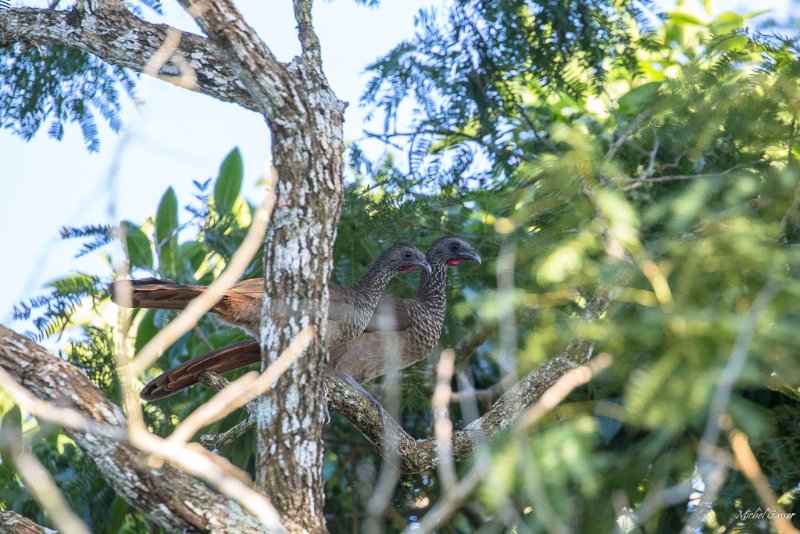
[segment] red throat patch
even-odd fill
[[[463,258],[453,258],[455,259],[451,259],[447,260],[447,264],[451,266],[457,266],[461,264],[461,263],[465,261]]]
[[[409,271],[420,270],[421,268],[420,266],[416,265],[407,265],[400,268],[401,271]]]

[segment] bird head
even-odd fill
[[[481,263],[481,259],[470,244],[463,240],[456,237],[448,236],[440,239],[433,243],[427,252],[426,257],[430,263],[437,261],[445,263],[450,266],[457,266],[463,262],[471,260]]]
[[[400,242],[387,249],[383,254],[383,261],[392,269],[398,271],[405,271],[424,270],[430,273],[431,268],[426,259],[425,255],[412,245],[404,242]]]

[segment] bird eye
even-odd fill
[[[457,243],[453,243],[450,248],[452,249],[450,250],[454,250],[454,251],[459,249],[459,244]]]
[[[408,259],[410,259],[412,256],[413,255],[409,252],[405,252],[404,257]]]

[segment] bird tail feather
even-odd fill
[[[148,383],[139,395],[143,400],[150,401],[161,399],[176,393],[199,382],[202,374],[206,371],[210,371],[221,374],[260,361],[261,357],[259,343],[254,340],[248,340],[218,349],[187,361],[180,365],[163,373]]]
[[[204,286],[189,285],[153,278],[117,282],[111,285],[110,292],[112,301],[120,305],[124,305],[126,299],[123,284],[131,283],[131,292],[130,299],[132,307],[139,308],[174,310],[183,310],[191,300],[197,297],[205,290]]]

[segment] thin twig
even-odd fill
[[[758,322],[772,301],[781,289],[780,283],[773,279],[769,279],[754,300],[738,331],[730,356],[717,381],[710,404],[709,413],[703,435],[698,446],[698,469],[706,484],[705,490],[696,507],[683,529],[684,534],[693,532],[699,527],[705,512],[711,505],[724,482],[727,466],[717,448],[717,444],[724,422],[722,417],[728,407],[734,386],[745,364]]]
[[[215,348],[204,333],[200,327],[196,324],[192,329],[192,331],[205,346],[211,351],[215,350]]]
[[[645,180],[653,174],[655,165],[656,157],[658,152],[659,146],[659,139],[657,130],[654,128],[652,128],[652,132],[654,137],[654,141],[653,148],[649,155],[648,165],[646,169],[640,178],[640,180]]]
[[[634,132],[642,122],[651,116],[654,112],[653,108],[648,108],[637,115],[634,119],[625,129],[612,145],[604,158],[604,163],[611,161],[621,147]]]
[[[306,349],[314,337],[314,327],[308,326],[303,329],[273,363],[262,374],[249,373],[229,384],[210,400],[199,407],[181,422],[169,437],[168,441],[187,441],[201,428],[226,416],[246,403],[269,389],[289,367]]]
[[[400,476],[400,434],[390,433],[385,436],[382,453],[383,459],[379,473],[371,496],[366,503],[367,518],[364,525],[364,531],[369,534],[383,532],[382,520],[391,504],[394,491]],[[400,372],[396,370],[388,373],[384,379],[383,384],[385,397],[386,411],[397,420],[400,409]],[[393,369],[399,369],[400,351],[393,338],[389,337],[389,345],[383,355],[386,368]],[[367,394],[360,385],[352,384],[353,388],[357,391],[379,410],[383,409],[372,396]],[[391,330],[391,324],[381,326],[387,330]],[[391,323],[394,319],[387,319],[386,323]]]
[[[55,526],[60,532],[73,534],[89,534],[89,529],[71,509],[52,477],[35,456],[26,450],[21,449],[12,453],[11,459],[17,473],[30,493],[34,497],[50,518]]]
[[[647,184],[673,182],[674,181],[685,181],[706,178],[713,178],[726,176],[739,169],[757,166],[769,163],[771,161],[762,159],[749,163],[744,163],[735,165],[721,172],[704,174],[704,173],[685,175],[669,175],[661,176],[645,179],[639,179],[630,183],[625,186],[619,189],[625,192],[633,190]]]
[[[218,450],[223,448],[237,440],[256,426],[256,418],[254,412],[250,412],[247,417],[226,431],[218,434],[212,434],[202,435],[200,438],[201,443],[206,447],[212,450]]]
[[[449,412],[449,404],[452,391],[450,384],[455,368],[455,352],[451,349],[445,349],[441,354],[437,368],[437,383],[432,397],[431,404],[437,452],[439,459],[438,470],[445,495],[453,490],[457,480],[452,453],[452,439],[453,425]]]
[[[728,435],[729,440],[738,468],[752,484],[762,503],[770,513],[768,517],[777,531],[783,534],[796,534],[800,531],[789,520],[795,513],[787,513],[779,503],[752,450],[749,445],[747,436],[741,431],[734,429]]]

